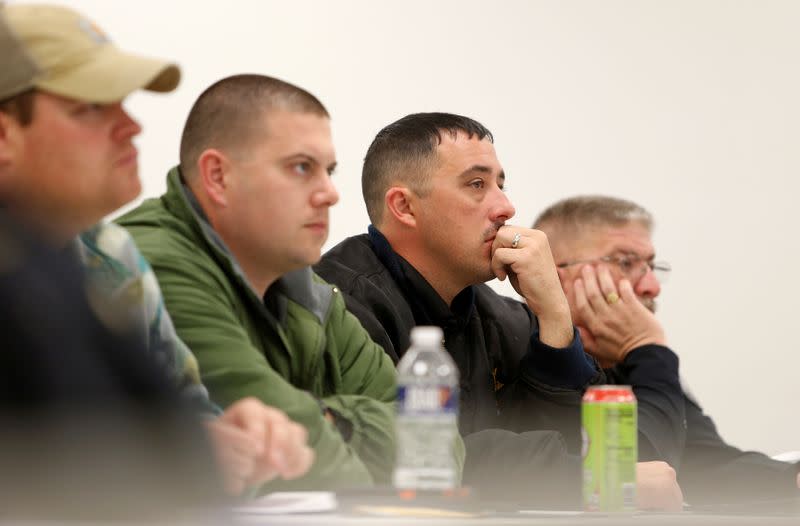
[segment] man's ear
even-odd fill
[[[14,118],[4,112],[0,112],[0,167],[9,164],[12,160],[13,147],[19,138],[17,132],[20,126]]]
[[[395,186],[388,189],[385,194],[385,202],[386,212],[395,218],[400,223],[407,226],[416,226],[415,208],[416,204],[415,200],[416,196],[406,187]]]
[[[212,148],[202,152],[197,161],[197,184],[212,203],[218,206],[223,207],[227,206],[227,191],[230,185],[231,167],[230,161],[223,152]]]

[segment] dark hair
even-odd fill
[[[8,114],[15,118],[22,127],[27,126],[33,121],[34,106],[36,91],[35,89],[30,89],[1,101],[0,102],[0,112]]]
[[[383,128],[374,139],[367,152],[362,171],[362,191],[370,221],[379,226],[383,214],[385,193],[394,184],[401,181],[416,193],[423,196],[429,191],[430,167],[436,156],[436,149],[442,141],[442,132],[447,133],[455,139],[459,133],[465,133],[469,139],[476,135],[479,140],[487,139],[493,143],[493,137],[490,131],[480,123],[467,117],[446,113],[418,113],[408,115]]]
[[[329,117],[327,110],[317,98],[303,89],[278,79],[258,74],[243,74],[228,77],[218,81],[205,90],[198,98],[189,113],[182,135],[180,149],[181,171],[188,180],[194,177],[197,159],[207,148],[246,148],[253,137],[263,134],[265,112],[274,108]]]

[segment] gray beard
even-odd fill
[[[653,313],[655,314],[655,313],[657,309],[657,303],[655,299],[653,298],[638,297],[639,301],[649,310]]]

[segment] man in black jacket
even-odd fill
[[[417,325],[437,325],[444,330],[446,347],[459,367],[461,392],[459,426],[467,447],[464,482],[491,496],[522,497],[540,505],[576,505],[579,499],[580,458],[573,454],[579,451],[580,400],[584,387],[603,378],[586,354],[572,322],[546,237],[539,231],[504,224],[516,213],[503,190],[505,175],[496,156],[491,133],[477,121],[450,113],[411,114],[381,130],[368,150],[362,172],[362,187],[371,223],[368,233],[345,240],[325,255],[315,271],[342,289],[349,308],[396,363],[408,347],[410,329]],[[671,468],[664,463],[639,465],[640,506],[673,508],[680,505],[680,493]],[[508,278],[525,303],[501,297],[483,283],[494,278]]]
[[[653,221],[650,212],[633,202],[605,196],[578,196],[557,202],[544,211],[533,225],[547,234],[564,289],[571,306],[573,321],[579,329],[587,351],[597,357],[606,370],[610,382],[622,384],[633,384],[637,397],[649,396],[637,384],[619,351],[638,341],[657,343],[664,349],[664,331],[655,317],[655,301],[660,292],[660,278],[671,269],[667,263],[656,261],[651,236]],[[686,424],[684,441],[662,440],[664,454],[670,455],[670,463],[678,470],[678,479],[690,504],[719,504],[800,496],[800,465],[776,461],[760,453],[742,451],[725,443],[718,433],[714,424],[691,395],[681,390],[681,403],[685,406]],[[657,411],[650,413],[640,406],[639,425],[645,433],[667,437],[672,436]],[[671,411],[668,406],[662,413]]]

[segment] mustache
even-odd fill
[[[495,237],[498,231],[501,227],[505,225],[505,221],[500,221],[494,223],[483,232],[483,236],[484,240],[488,240],[490,238]]]
[[[657,303],[654,298],[644,297],[638,297],[639,301],[650,311],[655,314],[657,309]]]

